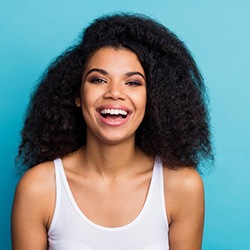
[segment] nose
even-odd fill
[[[115,81],[117,82],[110,82],[107,87],[107,89],[104,94],[104,98],[107,99],[114,99],[112,100],[125,99],[126,97],[126,96],[124,92],[123,84],[119,82]]]

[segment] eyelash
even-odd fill
[[[94,78],[90,80],[91,83],[102,84],[102,83],[106,83],[106,81],[104,79],[100,78]]]
[[[133,87],[137,86],[141,86],[142,84],[140,82],[136,81],[129,81],[131,82],[127,82],[126,85],[133,86]]]
[[[100,84],[107,83],[107,81],[101,78],[94,78],[89,80],[91,81],[89,82],[96,84]],[[124,84],[132,87],[141,86],[142,84],[141,82],[137,81],[129,81]]]

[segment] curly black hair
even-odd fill
[[[167,28],[156,21],[144,15],[124,13],[104,16],[97,19],[85,29],[79,42],[59,56],[47,69],[36,89],[32,97],[27,111],[22,134],[22,139],[17,160],[25,170],[39,163],[61,157],[78,149],[86,143],[86,124],[80,109],[75,104],[76,99],[79,95],[82,79],[82,74],[88,60],[94,52],[103,47],[126,48],[136,53],[146,74],[147,96],[147,104],[145,116],[136,133],[136,144],[146,153],[153,156],[158,155],[169,168],[190,166],[197,168],[202,160],[211,160],[213,156],[211,144],[210,121],[207,106],[207,96],[203,79],[191,54],[184,44]]]

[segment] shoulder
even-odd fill
[[[11,221],[13,249],[47,249],[47,231],[50,225],[54,211],[55,201],[55,190],[54,171],[53,162],[47,162],[38,165],[32,168],[25,173],[19,182],[16,189],[12,210],[12,217]]]
[[[190,167],[184,167],[186,168],[181,168],[174,170],[168,168],[164,168],[164,186],[166,205],[167,212],[170,222],[175,217],[183,213],[184,212],[191,211],[195,212],[197,208],[202,210],[197,212],[203,212],[204,206],[204,188],[202,179],[198,172],[194,168]]]
[[[203,189],[203,182],[201,177],[197,171],[193,168],[191,167],[187,167],[175,169],[173,170],[166,167],[164,169],[164,181],[165,185],[164,186],[166,191],[176,190],[174,191],[184,193],[186,194],[195,192]]]
[[[54,167],[53,162],[45,162],[34,167],[27,171],[22,177],[17,185],[15,195],[13,207],[21,211],[26,211],[26,213],[31,213],[39,215],[42,220],[46,225],[48,223],[53,212],[55,199],[55,186]]]
[[[54,176],[54,167],[53,162],[46,162],[38,165],[28,170],[22,177],[19,182],[17,186],[17,191],[23,191],[27,192],[31,195],[34,191],[37,195],[37,193],[45,191],[50,188],[53,184]]]

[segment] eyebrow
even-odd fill
[[[98,68],[94,68],[90,70],[89,70],[86,75],[87,77],[90,73],[95,72],[97,72],[102,74],[104,75],[108,75],[108,72],[105,70]],[[145,76],[141,73],[138,71],[130,71],[132,72],[128,72],[124,74],[129,77],[135,75],[139,75],[145,79]]]
[[[104,75],[108,75],[108,72],[105,70],[97,68],[92,68],[94,69],[89,70],[86,75],[87,77],[90,73],[95,72],[97,72],[103,74]]]

